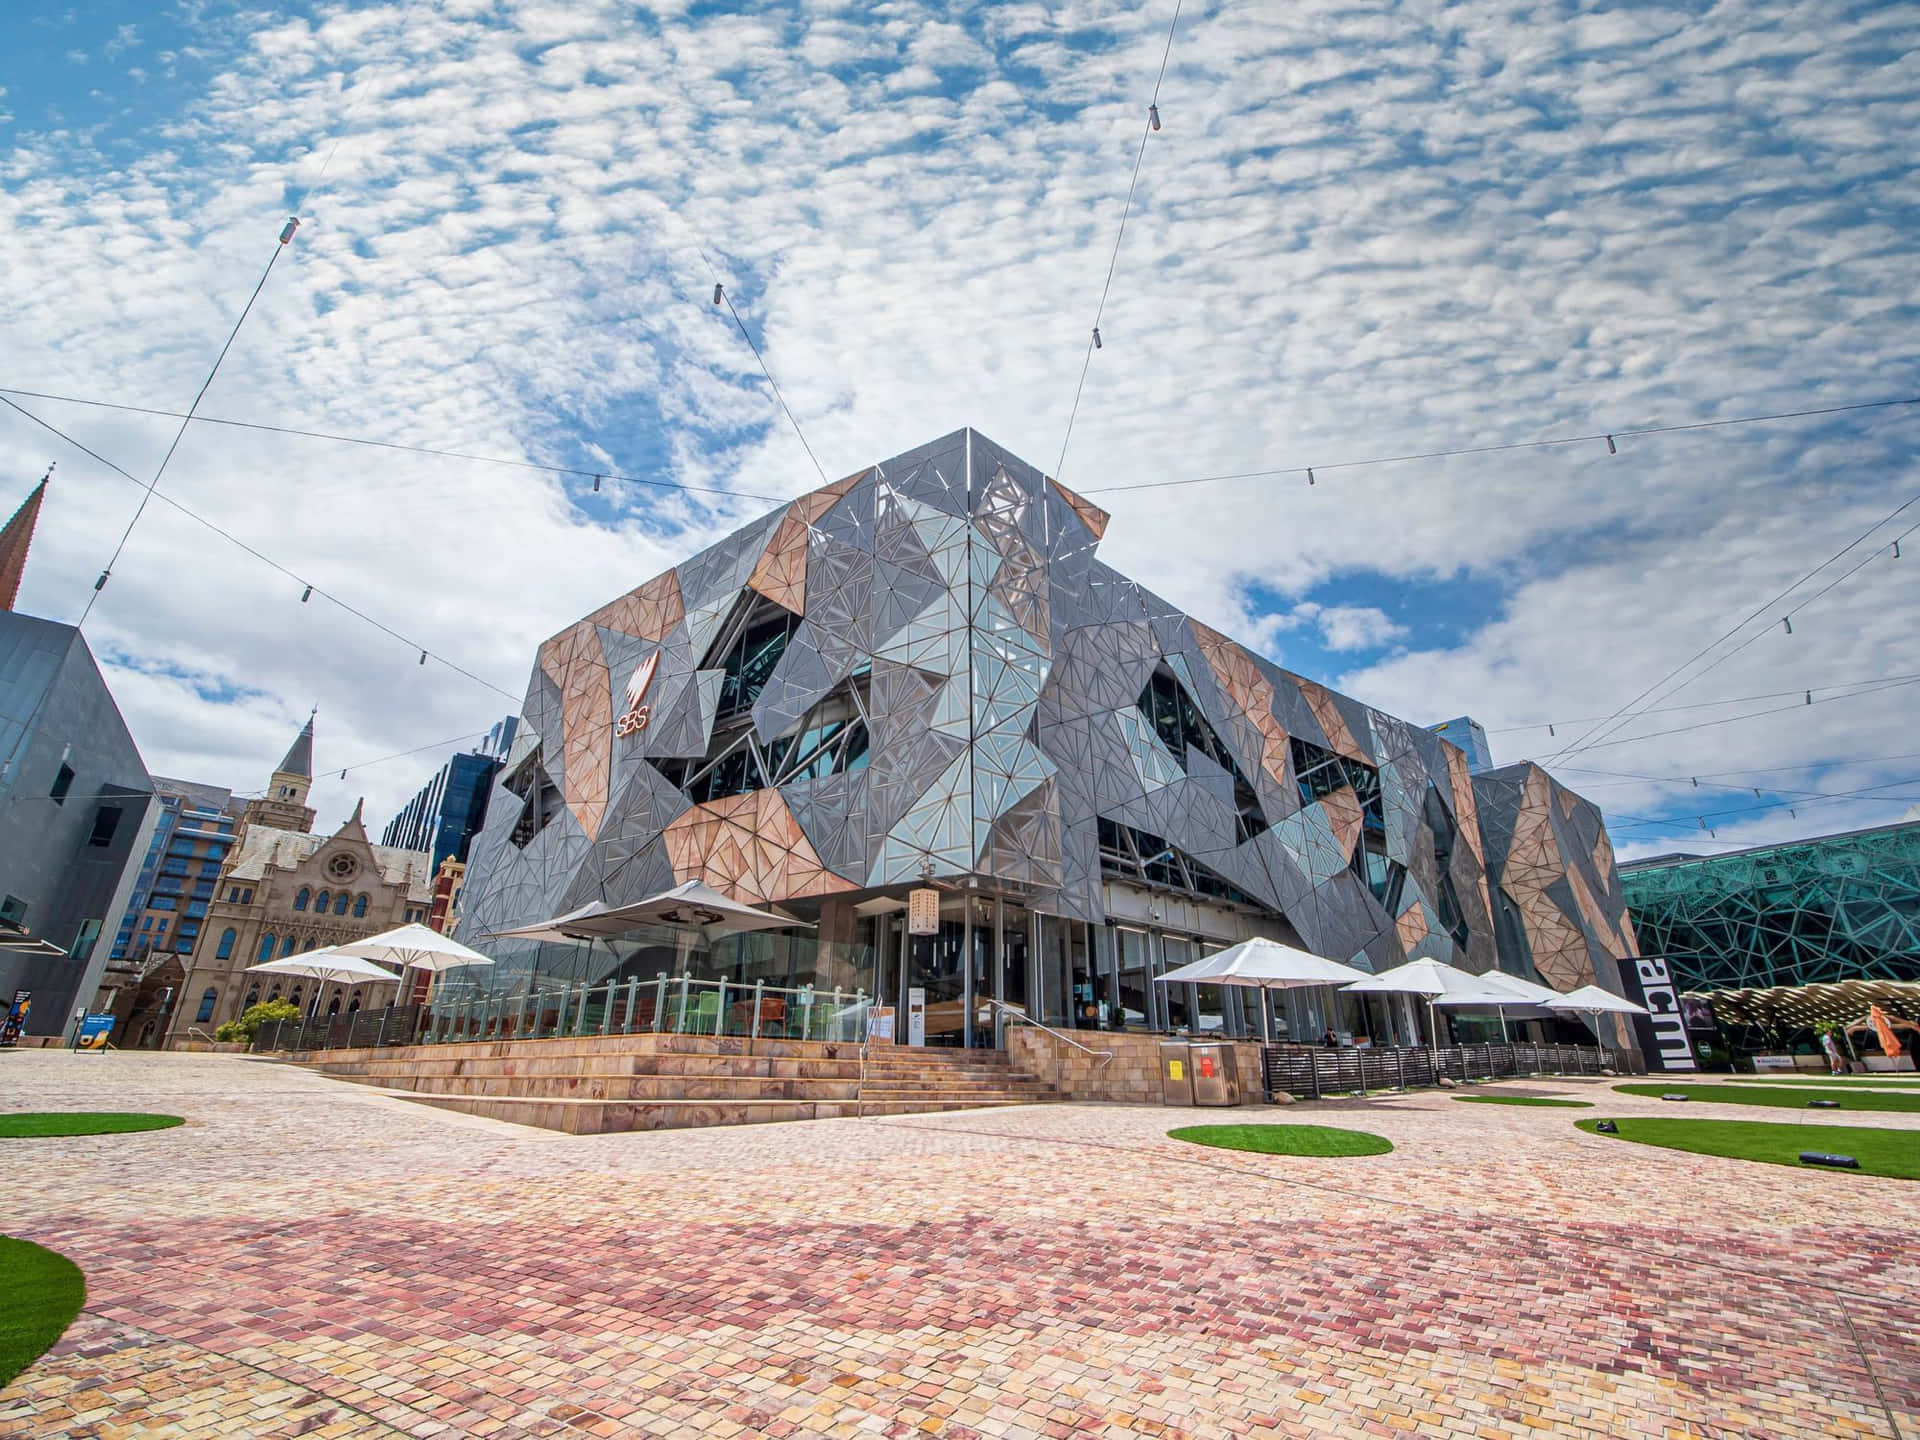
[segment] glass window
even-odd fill
[[[352,912],[355,918],[364,918],[368,905],[368,896],[363,893],[356,896]]]
[[[318,912],[324,914],[328,909],[331,897],[329,891],[322,889],[318,893],[314,901],[314,909]]]
[[[280,954],[283,958],[293,953],[295,946],[296,938],[290,934],[283,938]]]
[[[262,936],[258,950],[258,958],[261,963],[274,958],[274,949],[276,938],[273,933],[269,932]]]
[[[1164,745],[1183,770],[1189,768],[1188,749],[1201,752],[1227,772],[1233,781],[1237,837],[1244,844],[1269,828],[1257,794],[1231,750],[1222,742],[1184,686],[1170,670],[1164,667],[1155,670],[1135,704],[1149,722]]]
[[[49,793],[55,803],[63,805],[75,778],[75,770],[63,761],[60,765]]]
[[[295,896],[293,908],[297,911],[305,911],[308,907],[311,893],[308,888],[302,887]]]
[[[257,983],[249,988],[245,1001],[245,1008],[250,1009],[259,1002],[259,988]]]
[[[108,847],[112,844],[122,816],[122,807],[115,805],[102,805],[97,809],[88,844],[95,847]]]
[[[337,915],[346,915],[350,901],[350,897],[347,892],[342,891],[336,895],[332,912]]]
[[[223,932],[217,947],[215,958],[223,960],[230,958],[237,937],[236,930],[232,927],[227,927]]]
[[[218,995],[218,990],[212,986],[203,991],[196,1019],[198,1023],[204,1023],[211,1020],[217,1003]]]

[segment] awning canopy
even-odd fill
[[[490,958],[422,924],[410,923],[391,930],[334,947],[332,953],[434,972],[466,966],[494,964]]]
[[[613,938],[653,925],[697,929],[710,938],[721,934],[770,930],[798,926],[814,928],[804,922],[737,902],[699,881],[690,881],[649,898],[613,908],[598,900],[574,911],[531,924],[492,932],[493,938],[550,941],[585,941]]]
[[[1360,980],[1345,987],[1349,993],[1392,993],[1420,995],[1438,1001],[1450,996],[1485,997],[1499,993],[1481,982],[1483,978],[1433,959],[1417,959]],[[1518,995],[1502,993],[1498,1002],[1516,1006],[1528,1003]]]
[[[1846,1025],[1861,1016],[1871,1004],[1879,1004],[1891,1015],[1920,1020],[1920,981],[1868,980],[1858,979],[1800,986],[1718,990],[1709,992],[1688,992],[1689,997],[1701,996],[1711,1003],[1715,1018],[1723,1025],[1743,1025],[1775,1030],[1809,1029],[1824,1024]]]
[[[1161,983],[1202,983],[1264,988],[1281,988],[1322,985],[1342,986],[1368,978],[1366,971],[1264,938],[1255,937],[1158,976]]]

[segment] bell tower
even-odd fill
[[[309,719],[272,775],[265,794],[248,802],[244,817],[244,825],[305,833],[311,831],[317,814],[305,804],[313,781],[312,764],[314,717],[311,713]]]

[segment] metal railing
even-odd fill
[[[1102,1068],[1114,1058],[1111,1050],[1096,1050],[1066,1034],[1033,1018],[1022,1009],[990,997],[980,997],[982,1003],[993,1007],[1007,1017],[1007,1024],[1024,1024],[1043,1032],[1060,1042],[1097,1059]]]
[[[251,1049],[256,1052],[382,1047],[414,1043],[419,1029],[423,1006],[411,1004],[333,1015],[264,1022],[257,1029]]]
[[[531,1039],[641,1033],[669,1033],[755,1039],[767,1037],[858,1043],[863,1042],[872,1002],[863,990],[828,990],[673,976],[661,971],[652,982],[635,977],[565,985],[543,991],[496,995],[477,993],[432,1003],[419,1037],[424,1044],[493,1039]]]
[[[1423,1048],[1331,1048],[1267,1044],[1262,1050],[1264,1078],[1269,1093],[1283,1092],[1310,1098],[1386,1089],[1434,1086],[1442,1076],[1458,1081],[1538,1074],[1598,1075],[1606,1068],[1617,1068],[1619,1057],[1598,1047],[1512,1043]]]

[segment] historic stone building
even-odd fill
[[[360,806],[336,831],[326,834],[310,831],[315,812],[305,804],[312,781],[313,723],[311,719],[272,777],[266,797],[249,803],[242,835],[221,873],[198,945],[185,963],[167,1032],[171,1044],[197,1030],[206,1034],[258,1001],[281,997],[306,1005],[313,1003],[315,981],[248,974],[247,966],[340,943],[427,918],[434,896],[431,854],[372,844],[367,837]],[[388,1004],[396,987],[376,983],[361,987],[325,986],[317,1010],[323,1015]],[[297,830],[275,822],[300,822]]]

